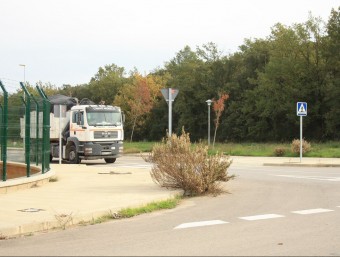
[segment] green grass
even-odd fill
[[[129,218],[134,216],[159,210],[175,208],[179,203],[181,199],[180,195],[175,197],[167,200],[165,200],[156,202],[152,202],[148,204],[139,207],[133,208],[125,208],[119,211],[118,213],[121,218]]]
[[[113,219],[117,219],[130,218],[141,214],[153,212],[159,210],[170,209],[174,208],[178,205],[182,198],[182,196],[178,195],[175,196],[166,200],[152,202],[138,207],[132,208],[124,208],[120,210],[116,213],[114,213],[110,211],[106,214],[97,218],[92,218],[92,220],[88,221],[81,221],[77,224],[81,226],[93,225],[103,223],[109,221]]]
[[[149,152],[151,151],[153,146],[156,142],[126,142],[125,140],[124,145],[124,153],[136,153],[145,152]]]
[[[216,143],[214,148],[210,147],[209,152],[211,155],[217,152],[222,152],[227,155],[238,156],[264,156],[262,157],[271,156],[275,156],[274,152],[276,148],[283,148],[285,151],[284,157],[295,157],[299,156],[291,152],[291,142],[285,143],[250,143]],[[332,141],[324,143],[311,142],[312,150],[304,155],[306,157],[311,157],[334,158],[340,158],[340,141]],[[124,141],[124,153],[132,153],[151,152],[153,145],[159,142],[130,142]],[[9,139],[8,147],[13,147],[15,142]],[[22,147],[22,142],[17,140],[15,147]]]
[[[209,154],[213,154],[217,152],[221,152],[227,155],[238,156],[254,156],[271,157],[275,156],[275,148],[281,148],[285,150],[284,157],[297,157],[297,154],[292,153],[291,148],[291,142],[287,143],[222,143],[216,143],[214,148],[211,146],[209,150]],[[305,154],[304,153],[304,157],[312,157],[335,158],[340,158],[340,141],[331,141],[323,143],[311,142],[311,151]],[[152,146],[157,142],[124,142],[124,153],[132,153],[149,152],[152,150]]]

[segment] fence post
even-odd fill
[[[39,162],[38,164],[39,146],[39,105],[37,101],[33,95],[32,94],[32,99],[33,99],[36,105],[36,152],[35,156],[36,160],[36,165],[38,166]]]
[[[0,79],[0,86],[3,92],[4,96],[4,106],[2,109],[3,112],[1,126],[1,137],[3,137],[1,146],[2,150],[1,148],[2,162],[3,160],[2,167],[3,165],[2,172],[2,180],[5,181],[7,180],[7,140],[8,120],[8,93],[5,88]]]
[[[31,127],[30,118],[30,100],[31,96],[22,82],[20,82],[20,84],[24,92],[26,97],[25,96],[26,102],[25,102],[24,98],[23,100],[25,104],[25,153],[26,165],[26,169],[27,177],[30,177],[30,133],[30,125]]]
[[[50,168],[50,103],[46,95],[42,89],[37,85],[36,87],[39,93],[43,100],[43,134],[42,155],[42,172],[48,171]]]
[[[0,102],[0,143],[1,149],[2,151],[3,139],[3,108]],[[0,161],[2,161],[2,153],[0,156]]]

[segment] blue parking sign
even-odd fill
[[[297,116],[307,116],[307,103],[305,102],[297,102]]]

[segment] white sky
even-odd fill
[[[226,54],[235,52],[246,38],[266,38],[270,33],[271,27],[278,22],[288,25],[307,21],[309,12],[327,22],[332,8],[338,8],[340,0],[200,0],[0,0],[0,78],[9,91],[19,87],[18,82],[25,79],[34,85],[37,81],[48,82],[59,87],[65,84],[75,85],[89,82],[92,76],[96,74],[99,68],[112,63],[125,68],[127,72],[135,67],[142,73],[148,73],[173,58],[175,54],[188,45],[194,50],[203,44],[213,42]],[[26,64],[25,68],[18,64]]]

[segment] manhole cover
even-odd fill
[[[20,210],[17,211],[26,212],[34,212],[45,211],[43,209],[33,208],[29,208]]]

